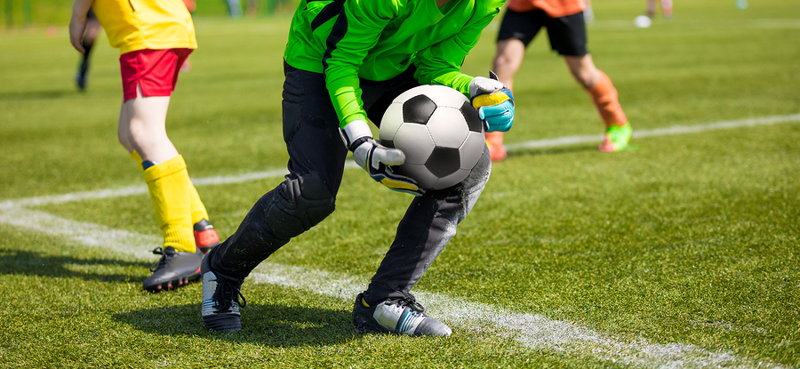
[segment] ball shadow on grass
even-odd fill
[[[351,312],[298,306],[248,304],[242,311],[242,330],[238,332],[219,333],[210,331],[202,326],[199,303],[176,306],[161,307],[134,311],[113,315],[114,320],[129,324],[134,328],[145,332],[173,336],[179,335],[204,337],[211,339],[278,347],[295,346],[318,346],[336,344],[352,339],[356,334],[350,323]]]

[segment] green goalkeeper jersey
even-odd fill
[[[293,18],[284,57],[286,62],[293,67],[312,72],[324,73],[327,87],[342,127],[353,120],[368,120],[362,105],[359,78],[375,81],[389,80],[406,70],[413,64],[416,68],[415,78],[422,84],[437,84],[449,86],[467,95],[472,77],[459,72],[468,51],[478,42],[481,32],[499,12],[505,0],[453,0],[441,8],[437,7],[436,0],[302,0]]]

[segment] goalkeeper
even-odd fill
[[[205,326],[216,331],[235,331],[241,329],[239,309],[245,302],[239,290],[244,279],[255,267],[291,239],[317,224],[333,212],[348,151],[352,152],[355,160],[373,179],[394,190],[415,195],[397,229],[396,236],[367,289],[355,298],[353,324],[358,332],[391,332],[410,335],[451,335],[450,327],[426,315],[410,291],[456,232],[456,227],[475,204],[489,177],[491,163],[487,148],[478,164],[464,181],[448,189],[425,192],[412,180],[393,173],[389,166],[402,164],[405,157],[401,151],[381,146],[372,136],[368,122],[377,123],[393,99],[404,91],[422,84],[438,84],[451,87],[470,97],[490,130],[509,130],[513,119],[513,101],[508,90],[497,80],[467,76],[459,71],[465,57],[478,40],[482,30],[498,13],[503,0],[302,0],[293,18],[284,57],[283,116],[283,133],[289,157],[287,179],[256,202],[235,233],[209,254],[203,262],[203,293],[202,316]],[[372,210],[365,206],[365,217]]]
[[[123,96],[118,128],[119,140],[143,171],[163,236],[163,245],[152,251],[161,257],[152,269],[153,274],[143,282],[143,289],[154,292],[179,287],[199,278],[199,268],[204,253],[219,242],[219,236],[209,222],[206,209],[188,175],[185,162],[166,134],[166,117],[171,94],[177,82],[179,69],[188,56],[197,46],[191,16],[182,0],[142,1],[116,0],[75,0],[69,29],[71,43],[81,53],[89,52],[82,45],[82,39],[87,23],[87,14],[91,7],[105,30],[112,47],[119,48]]]

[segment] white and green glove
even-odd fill
[[[403,164],[405,160],[405,155],[400,149],[388,148],[375,141],[367,123],[358,119],[347,124],[344,128],[340,128],[340,133],[346,147],[353,152],[353,156],[356,163],[368,172],[371,178],[392,190],[411,194],[420,197],[424,192],[413,179],[394,173],[390,166]]]

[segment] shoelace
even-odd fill
[[[238,286],[241,282],[240,280],[217,273],[215,273],[217,280],[217,288],[213,297],[217,302],[217,311],[222,312],[228,311],[234,299],[238,303],[240,307],[246,307],[246,300]]]
[[[387,301],[391,304],[396,304],[400,306],[409,307],[412,311],[412,312],[420,314],[424,313],[424,307],[421,303],[417,302],[414,296],[409,293],[405,292],[403,298],[391,299]]]
[[[153,272],[157,270],[163,266],[166,265],[167,261],[167,256],[164,252],[162,247],[160,246],[152,250],[152,253],[156,255],[162,255],[162,256],[157,262],[153,263],[150,267],[150,271]]]

